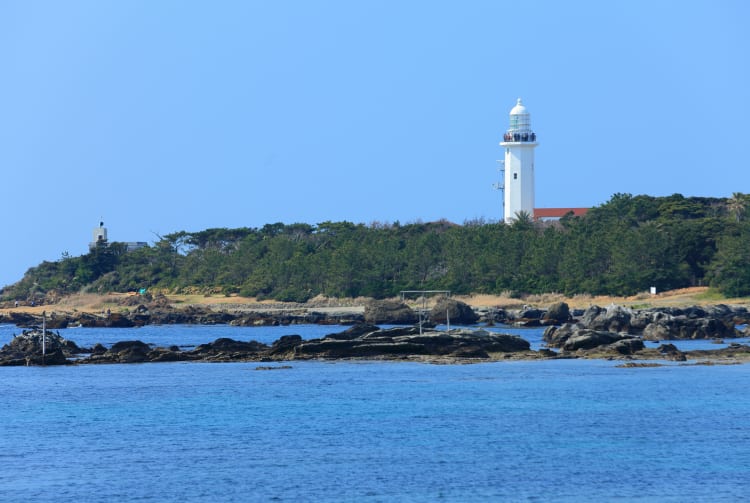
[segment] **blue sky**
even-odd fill
[[[502,218],[496,159],[502,159],[501,139],[517,97],[523,97],[541,145],[536,149],[536,206],[599,206],[616,193],[728,197],[733,192],[749,192],[747,151],[750,113],[750,3],[742,1],[640,1],[614,2],[322,0],[308,1],[19,1],[0,1],[0,162],[3,178],[3,244],[0,253],[0,286],[19,280],[27,269],[45,260],[86,253],[93,227],[103,218],[111,240],[153,242],[159,235],[217,227],[259,227],[267,223],[373,222],[494,219]]]

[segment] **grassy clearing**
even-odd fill
[[[750,298],[727,299],[717,291],[706,287],[695,287],[658,293],[654,296],[646,291],[629,297],[595,296],[583,294],[567,297],[558,293],[512,297],[509,292],[498,295],[480,294],[454,297],[476,308],[493,308],[516,309],[526,306],[544,308],[556,302],[566,302],[572,308],[584,309],[592,305],[605,307],[611,304],[623,305],[638,309],[653,307],[722,304],[737,304],[750,306]],[[113,312],[126,311],[125,301],[135,293],[98,295],[87,293],[68,296],[63,298],[56,304],[43,306],[20,306],[16,308],[9,304],[4,305],[0,312],[19,311],[40,314],[44,311],[51,312],[103,312],[109,309]],[[167,295],[170,303],[176,307],[190,305],[212,307],[219,310],[223,306],[231,307],[245,306],[249,308],[280,303],[275,301],[221,294],[196,294]],[[364,306],[368,298],[344,299],[318,296],[301,306],[311,308]],[[429,308],[436,302],[437,295],[426,298],[425,306]],[[421,307],[422,303],[421,299],[408,299],[407,304]]]

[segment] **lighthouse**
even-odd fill
[[[499,145],[505,149],[504,162],[504,222],[509,223],[516,219],[519,212],[526,212],[530,218],[534,218],[534,150],[538,144],[536,140],[536,134],[531,130],[530,115],[519,97],[516,104],[509,113],[510,124]]]

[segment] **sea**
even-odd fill
[[[542,360],[481,363],[466,365],[371,361],[301,361],[258,363],[161,363],[51,367],[0,367],[0,502],[244,502],[248,501],[397,502],[547,501],[732,502],[750,498],[750,365],[686,365],[666,361],[662,367],[622,368],[616,360]],[[346,328],[325,326],[251,327],[173,325],[123,329],[66,328],[59,333],[83,346],[129,340],[188,348],[223,337],[271,342],[282,335],[298,334],[307,340]],[[490,330],[519,334],[538,348],[542,330],[494,327]],[[0,324],[0,346],[21,329]],[[682,341],[680,348],[721,347],[706,341]]]

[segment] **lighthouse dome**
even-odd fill
[[[517,99],[517,104],[511,109],[510,114],[511,115],[528,115],[528,112],[526,108],[522,103],[521,97]]]
[[[518,98],[516,105],[511,109],[509,117],[510,117],[510,126],[508,130],[509,133],[522,132],[531,132],[530,115],[526,108],[522,103],[521,98]]]

